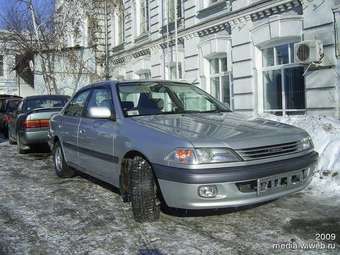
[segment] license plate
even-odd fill
[[[287,173],[280,175],[271,176],[258,179],[257,182],[257,193],[259,196],[262,195],[269,193],[274,193],[279,191],[286,190],[295,186],[302,184],[308,175],[303,171],[307,171],[305,170],[302,170],[298,171]]]

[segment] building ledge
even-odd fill
[[[228,10],[230,11],[232,9],[227,5],[227,1],[219,1],[215,3],[210,5],[209,6],[202,9],[198,11],[197,16],[197,18],[202,19],[200,18],[205,18],[209,16],[217,13],[227,9]]]
[[[112,50],[114,52],[115,52],[119,51],[124,50],[124,42],[118,45],[113,47]]]
[[[143,42],[149,40],[150,33],[148,32],[149,31],[145,32],[141,34],[137,37],[135,38],[134,42],[136,43]]]

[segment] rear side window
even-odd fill
[[[114,110],[112,98],[110,90],[105,88],[97,88],[99,89],[94,89],[89,99],[86,111],[86,116],[88,116],[89,109],[92,107],[106,107],[110,109],[113,114],[114,112]]]
[[[82,114],[87,98],[90,92],[90,90],[86,90],[76,95],[71,101],[66,108],[64,112],[64,115],[69,116],[80,117]]]

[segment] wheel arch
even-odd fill
[[[139,151],[135,150],[131,150],[127,152],[126,152],[122,159],[121,165],[120,166],[119,183],[121,191],[129,192],[129,160],[132,160],[135,156],[139,156],[146,160],[150,166],[156,182],[156,183],[158,187],[158,181],[155,174],[154,170],[150,161],[151,160],[148,160],[147,156]],[[123,184],[123,188],[122,186]]]

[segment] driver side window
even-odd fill
[[[87,90],[80,93],[73,98],[66,108],[64,112],[64,115],[68,116],[79,117],[81,116],[86,102],[88,96],[90,92],[90,90]]]
[[[115,112],[112,98],[110,90],[106,88],[96,88],[98,89],[94,89],[89,99],[86,110],[86,116],[88,116],[89,109],[93,107],[105,107],[109,108],[112,113],[114,114]]]

